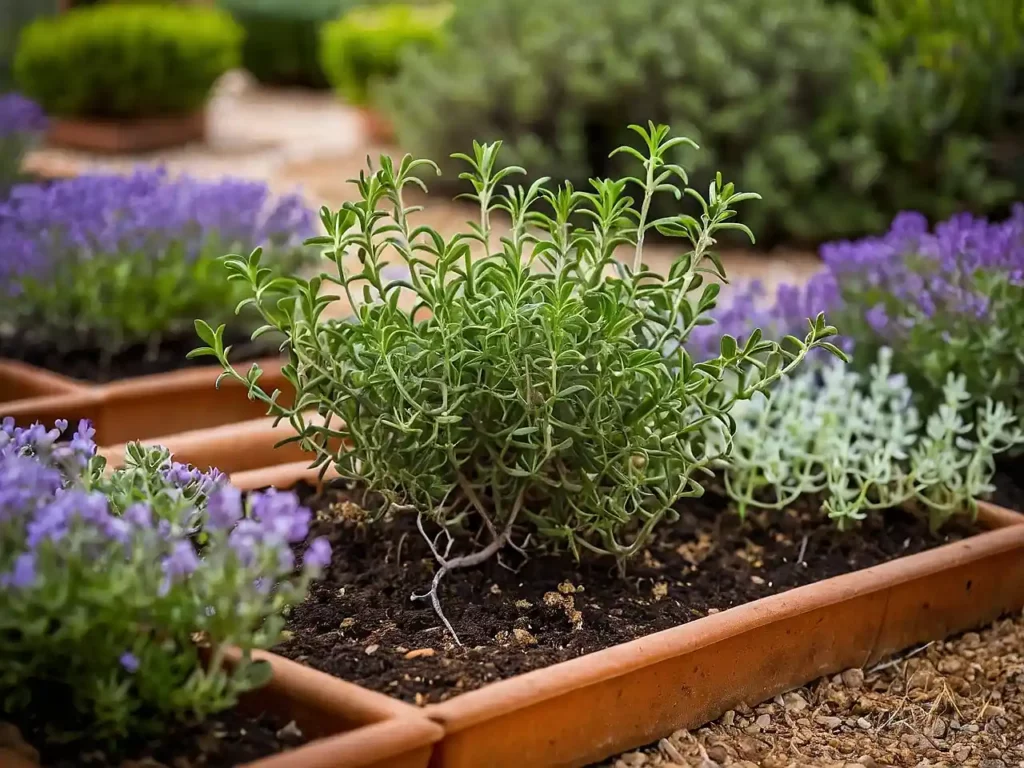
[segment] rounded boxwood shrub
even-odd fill
[[[338,19],[325,25],[322,31],[320,54],[321,62],[331,84],[343,99],[353,104],[362,105],[368,103],[374,84],[393,79],[398,73],[403,56],[411,50],[431,51],[440,45],[444,25],[452,10],[449,5],[380,4],[354,8]]]
[[[244,67],[259,81],[266,84],[326,88],[328,82],[319,61],[318,52],[320,28],[324,22],[337,18],[344,6],[340,0],[218,0],[218,4],[232,15],[245,31],[245,40],[242,54]]]
[[[22,33],[14,63],[15,77],[22,91],[52,115],[103,118],[129,118],[183,114],[202,108],[217,77],[239,64],[242,31],[225,12],[207,7],[180,5],[114,5],[77,9],[57,17],[36,20]]]

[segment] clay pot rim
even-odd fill
[[[448,735],[534,704],[561,696],[573,690],[631,674],[638,669],[698,650],[787,617],[801,615],[868,594],[884,592],[896,586],[925,578],[961,565],[1024,547],[1024,515],[986,504],[995,515],[983,511],[987,523],[990,519],[996,528],[959,541],[765,597],[671,628],[490,684],[440,703],[427,705],[424,710],[427,716],[444,726]],[[865,657],[871,656],[875,648],[865,649]]]
[[[6,377],[20,380],[26,382],[31,382],[37,386],[41,394],[35,397],[50,397],[65,394],[74,394],[90,388],[90,384],[48,369],[12,359],[0,358],[0,377]],[[36,398],[21,398],[20,400],[8,401],[13,403]]]
[[[444,728],[418,713],[413,713],[362,726],[341,734],[317,739],[297,748],[245,764],[242,768],[357,768],[385,766],[390,759],[406,755],[409,751],[419,748],[431,748],[444,738]],[[426,758],[422,764],[428,764]]]

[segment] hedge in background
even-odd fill
[[[239,64],[242,32],[227,14],[212,8],[184,5],[104,5],[74,10],[55,18],[39,19],[23,31],[14,63],[15,77],[23,93],[39,102],[50,115],[121,119],[189,113],[203,106],[217,77]]]
[[[589,177],[615,175],[619,170],[607,153],[626,140],[617,126],[652,117],[696,138],[703,151],[693,157],[681,152],[676,161],[688,166],[696,188],[705,188],[715,167],[742,187],[763,190],[764,201],[750,222],[763,245],[782,240],[812,242],[882,230],[896,211],[910,205],[933,217],[963,206],[983,210],[1003,204],[1013,188],[993,167],[991,147],[974,132],[949,130],[935,109],[943,81],[901,67],[890,81],[869,66],[877,46],[867,25],[873,21],[844,3],[802,0],[636,0],[626,3],[615,0],[459,0],[449,26],[448,42],[437,53],[416,55],[385,98],[403,146],[416,154],[442,157],[467,145],[472,136],[505,140],[504,162],[529,167],[536,173],[584,182]],[[898,152],[904,142],[922,150]]]
[[[324,89],[329,84],[317,58],[321,24],[338,16],[344,6],[342,0],[218,0],[218,4],[227,11],[246,30],[242,56],[245,68],[259,81],[271,85],[290,85]]]
[[[369,102],[374,84],[391,80],[398,74],[403,56],[412,50],[431,51],[439,47],[442,37],[442,29],[451,12],[447,4],[428,5],[384,4],[352,9],[339,19],[323,26],[320,55],[322,64],[332,85],[342,98],[351,104],[363,105]]]

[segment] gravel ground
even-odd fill
[[[980,633],[973,632],[918,648],[868,670],[850,670],[788,693],[754,707],[740,707],[696,731],[680,731],[646,749],[621,755],[603,764],[615,768],[676,767],[697,768],[878,768],[1024,768],[1024,616],[999,622]]]

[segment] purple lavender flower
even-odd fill
[[[17,286],[22,275],[44,277],[67,261],[97,259],[144,252],[156,259],[176,247],[195,257],[211,239],[219,243],[219,253],[235,248],[246,250],[262,244],[296,245],[313,231],[314,214],[294,195],[272,200],[266,184],[230,178],[214,182],[183,176],[171,178],[164,169],[141,168],[129,175],[89,174],[47,185],[19,185],[12,190],[9,201],[0,206],[0,232],[8,252],[4,271],[0,273],[0,286],[7,282],[9,292]]]
[[[233,486],[227,485],[214,490],[210,495],[207,502],[207,527],[215,530],[224,529],[229,529],[242,517],[242,501],[241,492]]]
[[[33,585],[37,577],[35,553],[27,552],[19,555],[15,560],[11,573],[0,575],[0,586],[18,589],[24,589]]]
[[[140,660],[132,653],[127,651],[119,657],[119,663],[127,672],[132,673],[137,672],[140,666]]]
[[[17,134],[29,134],[42,132],[47,128],[47,122],[45,112],[36,103],[17,93],[0,94],[0,139]]]
[[[332,553],[330,545],[326,537],[321,536],[316,538],[311,541],[304,555],[304,564],[308,567],[320,570],[326,567],[330,562]]]
[[[144,503],[135,503],[127,508],[123,515],[123,519],[128,523],[138,529],[148,529],[152,527],[153,521],[152,511],[148,505]]]
[[[287,542],[294,543],[302,541],[307,536],[311,513],[308,509],[301,507],[295,494],[270,489],[265,492],[253,495],[251,508],[253,519],[263,524],[265,530]]]
[[[182,540],[174,543],[171,554],[164,561],[162,565],[166,587],[183,579],[195,571],[199,564],[193,545],[188,540]]]

